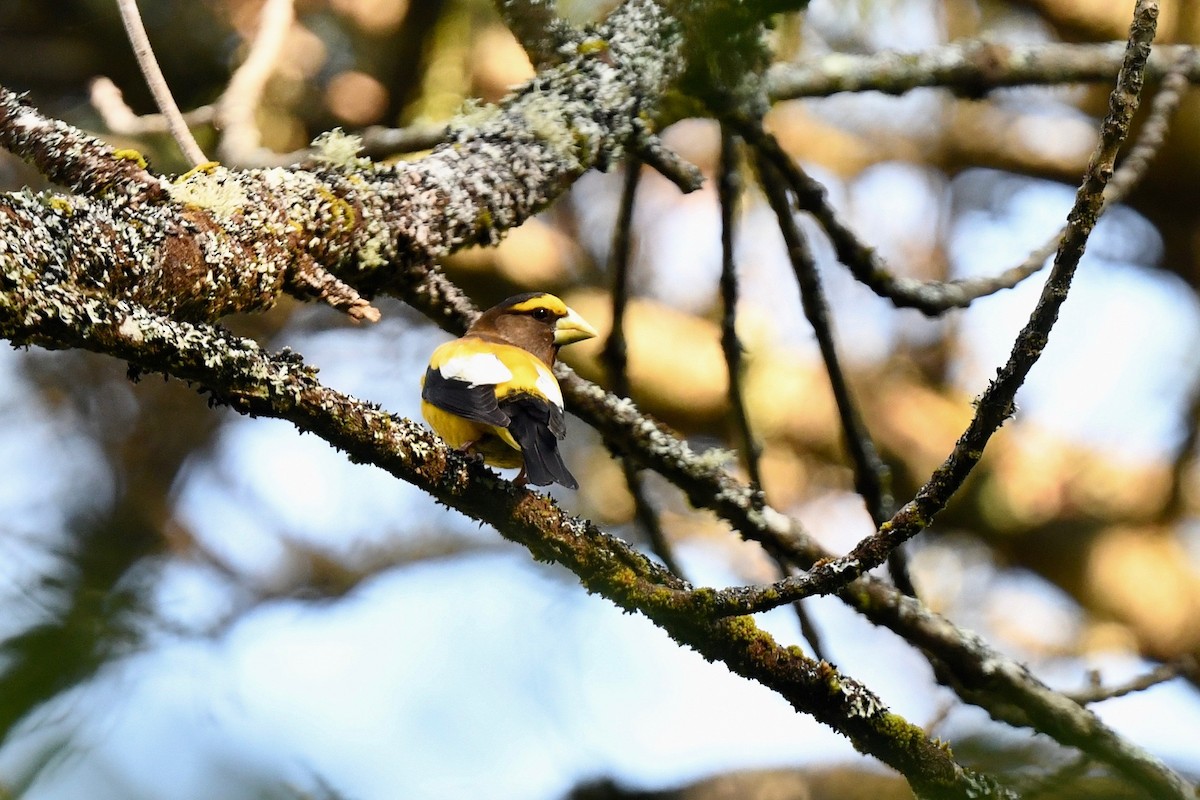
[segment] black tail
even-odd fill
[[[577,481],[567,468],[558,449],[558,442],[565,434],[565,425],[561,409],[544,399],[527,394],[511,399],[501,400],[500,407],[510,418],[508,430],[520,446],[523,454],[526,478],[529,483],[540,486],[557,483],[572,489],[578,488]]]

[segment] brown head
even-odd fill
[[[547,293],[529,293],[511,297],[482,313],[468,331],[467,335],[514,345],[531,353],[549,366],[553,366],[560,346],[597,336],[596,330],[558,297]]]

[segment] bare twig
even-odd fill
[[[722,303],[722,327],[721,344],[727,371],[729,399],[751,489],[761,493],[765,503],[765,495],[761,472],[761,447],[754,436],[742,389],[743,374],[743,347],[736,330],[739,286],[734,249],[738,202],[743,187],[738,162],[738,139],[725,125],[721,127],[721,154],[718,183],[718,199],[720,208],[722,261],[720,288]],[[803,635],[817,658],[826,659],[820,634],[801,600],[792,604]],[[788,575],[789,562],[778,553],[770,552],[783,576]]]
[[[635,156],[626,161],[623,185],[610,248],[609,267],[612,278],[612,322],[611,329],[602,349],[602,358],[606,367],[608,379],[614,393],[623,397],[629,397],[630,389],[627,365],[627,344],[624,325],[629,296],[628,273],[632,255],[632,226],[637,190],[640,183],[641,163]]]
[[[766,87],[772,101],[832,95],[841,92],[876,91],[898,95],[920,87],[945,88],[973,98],[996,88],[1026,85],[1052,85],[1081,82],[1107,82],[1113,80],[1122,65],[1125,43],[1010,45],[979,40],[956,43],[918,53],[885,52],[866,55],[839,53],[808,59],[798,63],[775,65],[767,74]],[[1171,71],[1184,55],[1198,52],[1192,45],[1163,45],[1156,48],[1147,65],[1146,80],[1157,81]],[[1200,65],[1192,60],[1184,74],[1189,82],[1200,83]]]
[[[1180,60],[1165,73],[1159,90],[1152,99],[1147,117],[1135,142],[1105,188],[1104,195],[1105,208],[1121,203],[1141,181],[1165,140],[1172,119],[1189,85],[1187,75],[1197,58],[1195,50],[1181,50]],[[1040,270],[1061,245],[1067,230],[1065,224],[1041,246],[1034,250],[1022,263],[989,278],[971,279],[974,288],[967,289],[967,281],[946,283],[963,285],[962,300],[968,302],[978,297],[1015,286],[1023,280]]]
[[[635,142],[633,148],[643,161],[673,183],[685,194],[699,189],[703,184],[704,177],[699,168],[684,159],[664,144],[658,136],[643,132]]]
[[[926,528],[978,463],[991,436],[1014,412],[1014,396],[1043,351],[1068,292],[1088,238],[1104,206],[1103,192],[1141,96],[1146,61],[1157,20],[1158,6],[1149,0],[1138,0],[1125,63],[1110,98],[1110,110],[1102,125],[1100,140],[1092,156],[1068,218],[1068,230],[1035,309],[1014,342],[1008,361],[978,399],[973,419],[949,455],[911,501],[843,557],[815,567],[804,575],[794,576],[769,587],[738,588],[722,592],[714,605],[723,613],[742,614],[775,607],[800,597],[835,591],[854,578],[882,563],[897,544],[902,543]],[[762,159],[764,184],[787,237],[788,222],[795,227],[780,184],[770,180],[772,164]],[[795,234],[787,239],[793,258],[803,258],[808,247]]]
[[[132,136],[169,133],[167,119],[161,113],[138,115],[125,103],[122,91],[107,77],[101,76],[92,80],[89,89],[89,100],[101,117],[109,131],[119,135]],[[211,105],[204,105],[182,113],[185,123],[189,126],[210,124],[214,120],[215,108]]]
[[[155,57],[135,0],[117,0],[124,26],[139,66],[160,111],[166,120],[168,129],[180,148],[185,158],[194,166],[204,163],[208,160],[192,135],[177,105]]]
[[[734,239],[738,200],[741,190],[741,180],[737,162],[737,139],[726,127],[721,128],[721,156],[718,192],[720,210],[722,262],[720,281],[722,304],[721,344],[727,370],[730,404],[743,455],[743,461],[752,487],[763,489],[760,465],[761,448],[753,434],[742,390],[742,381],[744,374],[743,347],[736,330],[739,289],[734,250]]]
[[[1093,673],[1093,684],[1086,689],[1066,694],[1071,699],[1082,705],[1108,700],[1143,691],[1181,676],[1196,667],[1196,659],[1188,657],[1174,662],[1161,664],[1149,672],[1117,685],[1105,687],[1100,683],[1098,673]]]
[[[628,276],[633,251],[632,226],[637,190],[640,182],[641,162],[634,156],[627,160],[619,208],[611,244],[609,266],[613,281],[612,302],[612,327],[602,350],[602,358],[606,366],[610,384],[616,394],[627,398],[631,392],[627,364],[627,345],[624,326],[629,295]],[[637,464],[630,458],[618,456],[629,492],[634,500],[636,517],[646,535],[652,550],[671,572],[682,577],[684,573],[674,555],[673,549],[662,528],[658,513],[646,493],[644,479]]]
[[[1042,267],[1045,256],[1033,266],[1017,267],[998,276],[940,281],[924,281],[895,275],[874,249],[864,244],[840,217],[829,202],[824,186],[787,155],[773,135],[762,130],[760,124],[740,121],[737,129],[783,177],[801,209],[811,214],[824,229],[834,247],[838,260],[849,268],[854,277],[880,296],[887,298],[897,306],[914,308],[930,316],[940,315],[950,308],[965,307],[978,298],[1015,285]]]
[[[221,130],[218,152],[222,160],[234,163],[254,163],[261,146],[261,134],[256,119],[263,92],[276,64],[294,20],[294,0],[266,0],[260,12],[258,29],[250,45],[247,57],[237,69],[216,105],[216,123]]]
[[[854,468],[856,489],[863,498],[876,529],[884,526],[893,512],[893,500],[889,489],[890,471],[879,456],[855,402],[843,371],[834,341],[828,306],[815,261],[808,243],[794,217],[783,180],[772,164],[760,155],[758,162],[760,180],[770,204],[775,213],[801,292],[802,306],[815,334],[830,380],[849,455]],[[903,558],[897,557],[896,585],[907,594],[915,594]]]
[[[913,307],[932,317],[952,308],[964,308],[978,299],[1015,286],[1041,269],[1058,248],[1065,231],[1061,229],[1019,264],[996,275],[941,281],[923,281],[896,275],[871,246],[864,245],[829,203],[824,187],[789,157],[773,136],[764,132],[757,124],[742,120],[737,123],[739,131],[760,150],[785,177],[801,209],[813,215],[829,236],[838,258],[858,280],[899,307]],[[1120,203],[1140,181],[1153,157],[1162,145],[1171,119],[1188,85],[1188,77],[1197,72],[1197,52],[1192,48],[1166,48],[1175,54],[1176,62],[1164,65],[1162,57],[1156,59],[1163,84],[1151,104],[1150,113],[1137,141],[1106,187],[1104,198],[1108,205]]]

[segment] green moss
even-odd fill
[[[686,595],[688,599],[688,612],[701,617],[710,617],[714,611],[714,603],[716,598],[716,594],[715,590],[709,587],[701,587],[690,592]]]
[[[925,741],[925,734],[921,728],[909,722],[902,717],[892,712],[885,712],[880,719],[882,730],[893,742],[911,752],[916,746]]]
[[[774,640],[756,624],[751,616],[739,616],[725,620],[725,628],[732,638],[739,641],[750,642],[758,640],[774,646]]]

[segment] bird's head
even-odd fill
[[[468,334],[498,339],[531,352],[548,365],[553,365],[559,347],[596,336],[598,332],[577,313],[556,296],[546,293],[529,293],[511,297],[484,312],[469,329]]]

